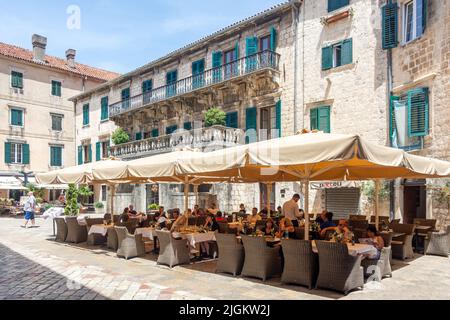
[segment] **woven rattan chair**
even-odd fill
[[[137,219],[131,219],[126,222],[122,223],[119,223],[121,222],[114,224],[117,226],[122,226],[126,227],[128,231],[130,234],[134,234],[137,227],[138,222]]]
[[[219,233],[225,234],[230,233],[229,231],[229,227],[227,222],[218,222],[219,229]]]
[[[107,232],[107,248],[114,250],[116,253],[118,249],[118,240],[117,233],[115,229],[116,228],[109,228]]]
[[[305,238],[305,228],[303,227],[296,227],[295,230],[295,238],[299,240],[304,240]]]
[[[235,276],[240,275],[242,270],[244,262],[245,254],[243,245],[238,242],[235,235],[231,234],[222,234],[216,232],[216,238],[219,254],[219,259],[218,257],[216,272],[232,273]]]
[[[364,231],[368,229],[369,224],[367,220],[349,220],[349,227],[353,230],[364,230]]]
[[[100,234],[89,234],[89,231],[92,225],[103,224],[104,218],[86,218],[86,227],[88,235],[87,240],[87,244],[91,246],[101,245],[105,243],[107,240],[106,236],[104,236]]]
[[[159,240],[160,245],[160,249],[159,256],[156,263],[166,265],[172,268],[177,265],[190,264],[190,252],[188,243],[186,239],[174,239],[171,233],[167,231],[161,231],[157,230],[156,233]]]
[[[195,226],[197,221],[197,217],[189,217],[188,220],[188,225],[191,226]]]
[[[347,244],[343,244],[323,241],[316,241],[319,257],[319,274],[317,282],[317,288],[329,289],[345,293],[346,294],[355,289],[364,287],[364,278],[363,269],[361,265],[361,256],[349,256]]]
[[[281,273],[281,266],[280,249],[278,246],[272,248],[267,246],[265,239],[261,237],[241,236],[245,251],[245,258],[242,273],[243,276],[260,278],[264,281],[273,276]]]
[[[379,216],[379,222],[381,225],[383,221],[387,226],[389,223],[390,218],[386,216]],[[376,221],[376,216],[371,216],[370,221],[370,223],[374,224]]]
[[[65,242],[66,240],[67,235],[68,231],[65,219],[65,217],[56,217],[55,220],[57,231],[55,240],[59,242]]]
[[[318,255],[312,251],[312,241],[298,240],[282,240],[282,248],[284,259],[284,266],[281,281],[283,283],[290,284],[294,284],[306,286],[311,289],[315,286],[317,279],[319,269],[318,268]]]
[[[415,224],[391,224],[392,229],[396,233],[402,233],[405,235],[393,238],[391,243],[392,251],[392,255],[395,259],[399,259],[403,260],[413,258],[414,254],[412,243],[415,230]]]
[[[350,215],[349,217],[349,221],[367,221],[367,217],[364,215]]]
[[[446,232],[430,232],[427,237],[425,241],[425,255],[435,255],[439,256],[448,257],[450,249],[450,226],[448,226]]]
[[[364,269],[364,273],[366,277],[370,277],[377,281],[381,281],[383,278],[392,276],[391,259],[391,255],[392,251],[391,246],[392,236],[392,232],[384,232],[379,234],[383,238],[385,247],[381,251],[379,259],[370,259],[366,258],[361,263]]]
[[[145,248],[144,243],[142,239],[142,235],[135,235],[129,234],[126,227],[119,227],[115,226],[114,228],[117,234],[118,241],[118,245],[117,256],[122,257],[128,260],[128,259],[136,257],[145,255]]]
[[[204,226],[205,222],[206,222],[206,218],[202,216],[201,217],[197,217],[196,224],[196,226]]]
[[[87,231],[85,226],[82,226],[78,224],[77,217],[66,217],[66,222],[68,231],[66,239],[66,242],[73,243],[79,243],[86,242],[87,240]]]

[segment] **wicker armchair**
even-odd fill
[[[201,217],[197,217],[196,224],[196,226],[204,226],[204,225],[206,222],[206,218],[203,216],[199,216]]]
[[[89,231],[92,225],[101,224],[103,224],[104,219],[102,218],[86,218],[86,227],[88,235],[87,240],[87,244],[92,246],[101,245],[105,243],[107,241],[106,236],[104,236],[100,234],[89,234]]]
[[[318,255],[313,252],[311,241],[299,240],[282,240],[282,249],[284,257],[284,267],[281,280],[281,283],[303,285],[311,289],[315,286],[317,279],[319,269],[318,264]]]
[[[349,227],[353,230],[364,230],[364,231],[368,229],[369,224],[367,220],[349,220]]]
[[[68,229],[66,223],[66,221],[64,217],[56,217],[55,220],[56,225],[57,229],[56,238],[55,240],[59,242],[65,242],[67,237]]]
[[[383,222],[387,225],[388,225],[390,221],[390,217],[384,216],[379,216],[379,223],[382,224]],[[374,224],[376,221],[376,216],[371,216],[370,221],[370,223]]]
[[[109,228],[107,232],[107,248],[110,249],[114,250],[116,253],[118,249],[118,237],[115,228]]]
[[[367,217],[364,215],[350,215],[349,217],[349,221],[367,221]]]
[[[450,226],[448,226],[446,232],[430,232],[425,240],[425,255],[435,255],[439,256],[448,257],[450,250]]]
[[[159,240],[160,246],[160,251],[157,263],[169,266],[171,268],[178,265],[186,264],[190,264],[190,251],[188,243],[186,239],[174,239],[171,233],[167,231],[161,231],[157,230],[156,233]]]
[[[191,226],[196,226],[197,221],[197,217],[189,217],[188,220],[188,225]]]
[[[129,234],[134,234],[137,227],[138,222],[137,219],[131,219],[124,223],[118,223],[114,225],[118,226],[122,226],[127,228]]]
[[[392,277],[391,258],[392,248],[391,250],[392,232],[384,232],[380,234],[384,241],[384,247],[381,252],[379,259],[364,259],[361,263],[364,269],[364,273],[366,277],[373,276],[376,281],[380,281],[386,277]]]
[[[219,272],[230,273],[236,276],[240,274],[242,270],[244,262],[245,254],[243,245],[237,242],[236,236],[232,234],[222,234],[216,232],[216,238],[219,254],[217,265],[216,273]]]
[[[320,268],[317,283],[317,288],[329,289],[342,292],[346,294],[355,289],[364,287],[364,275],[360,256],[351,256],[348,252],[348,248],[346,244],[335,243],[323,241],[316,241],[318,251]]]
[[[73,243],[79,243],[86,242],[87,240],[87,230],[85,226],[82,226],[78,224],[77,217],[66,217],[66,222],[68,231],[66,239],[66,242]]]
[[[281,266],[280,249],[278,246],[273,248],[268,247],[264,238],[260,237],[242,236],[242,240],[245,251],[245,258],[242,273],[243,276],[254,277],[262,279],[264,281],[273,276],[281,273]]]
[[[392,229],[396,233],[404,233],[403,236],[393,238],[391,243],[392,251],[392,256],[397,259],[405,260],[414,257],[414,253],[412,243],[414,235],[415,229],[415,224],[391,224]]]
[[[117,234],[118,241],[118,245],[117,256],[125,258],[127,260],[136,257],[140,256],[145,255],[145,248],[144,243],[142,239],[142,235],[133,235],[129,234],[126,227],[119,227],[115,226],[114,228]]]
[[[296,227],[295,230],[295,235],[296,239],[300,240],[304,240],[305,238],[305,228],[303,227]]]
[[[230,232],[229,227],[227,222],[218,222],[219,229],[219,233],[225,234],[232,233],[234,232]]]

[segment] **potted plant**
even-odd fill
[[[226,116],[225,112],[220,109],[216,107],[213,107],[208,110],[205,114],[205,123],[206,127],[217,126],[215,125],[221,126],[225,126],[226,124]]]
[[[104,206],[103,202],[96,202],[94,205],[96,214],[104,214]]]
[[[88,201],[88,197],[92,196],[93,194],[93,193],[89,188],[88,186],[82,186],[78,188],[78,194],[80,198],[81,207],[80,212],[84,213],[87,212],[86,202]]]
[[[149,213],[154,212],[158,211],[160,206],[157,204],[151,204],[149,205],[148,206],[148,210],[151,212]]]
[[[78,199],[79,196],[78,189],[74,184],[70,184],[67,193],[66,201],[66,205],[64,213],[67,216],[77,216],[79,212],[79,208]]]

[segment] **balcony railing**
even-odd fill
[[[213,126],[213,127],[190,130],[191,131],[182,130],[169,135],[146,139],[110,147],[110,152],[111,156],[121,158],[137,158],[149,155],[159,154],[173,151],[174,149],[186,147],[202,149],[203,151],[206,147],[210,151],[220,148],[224,148],[238,145],[243,143],[244,139],[244,132],[240,129],[229,128],[221,126]]]
[[[174,83],[157,88],[150,91],[110,105],[109,110],[110,117],[113,117],[129,111],[138,109],[151,104],[192,92],[199,89],[246,75],[261,70],[268,69],[279,70],[279,63],[280,55],[271,51],[264,51],[253,55],[245,57],[217,68],[209,69],[199,74],[193,75],[187,78],[182,79]]]

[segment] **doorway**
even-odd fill
[[[414,219],[419,218],[426,219],[426,188],[425,181],[405,181],[404,186],[404,199],[403,222],[411,225],[413,223]]]

